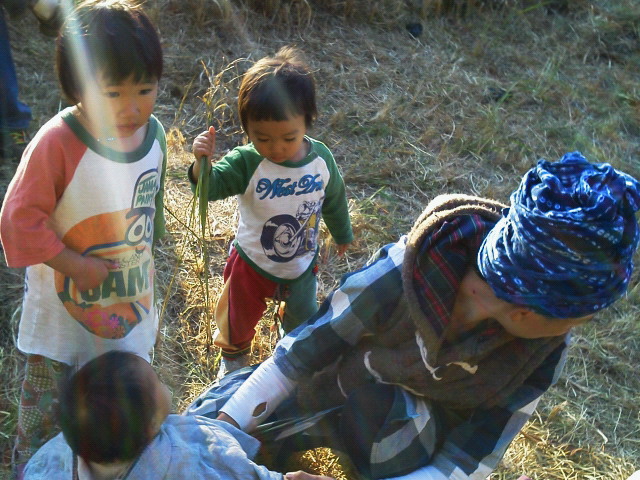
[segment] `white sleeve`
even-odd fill
[[[235,420],[243,431],[251,432],[269,416],[282,401],[288,397],[295,387],[295,383],[284,376],[275,363],[271,356],[257,368],[220,410]],[[256,414],[253,412],[261,412]]]

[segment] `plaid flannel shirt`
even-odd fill
[[[502,405],[488,409],[465,412],[463,421],[456,423],[447,423],[440,429],[436,441],[425,441],[424,430],[429,422],[421,422],[419,412],[435,408],[447,414],[447,405],[432,405],[425,399],[405,391],[398,396],[405,404],[405,417],[414,419],[413,428],[404,432],[411,437],[402,442],[379,439],[386,449],[384,459],[372,459],[372,472],[385,472],[373,478],[383,478],[410,472],[422,468],[420,479],[484,479],[494,470],[510,443],[531,416],[541,396],[558,378],[563,365],[567,344],[565,340]],[[270,365],[275,365],[277,371],[270,370],[275,384],[281,384],[276,378],[284,378],[294,384],[300,379],[321,370],[357,344],[363,337],[380,334],[409,314],[401,279],[406,237],[402,237],[397,243],[384,246],[366,267],[344,277],[339,287],[325,301],[316,315],[279,342]],[[262,378],[261,402],[282,398],[283,393],[274,388],[269,393],[269,370]],[[452,284],[439,290],[445,292],[456,291],[457,285]],[[225,411],[234,418],[234,414],[225,405]],[[450,412],[452,417],[459,417],[459,412]]]

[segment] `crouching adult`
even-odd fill
[[[542,160],[525,174],[509,205],[466,195],[443,195],[432,200],[407,236],[381,249],[364,269],[346,275],[315,316],[281,340],[274,353],[244,383],[222,409],[219,417],[249,432],[261,433],[255,427],[291,412],[309,417],[298,423],[297,432],[273,442],[275,459],[297,448],[325,445],[347,452],[363,479],[485,479],[494,470],[511,441],[522,428],[540,400],[541,395],[556,382],[564,364],[570,331],[624,295],[633,269],[632,257],[638,244],[639,232],[635,214],[640,204],[640,185],[635,179],[607,164],[590,163],[578,152],[569,153],[556,163]],[[296,431],[291,422],[284,424],[289,434]]]

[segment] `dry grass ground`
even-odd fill
[[[482,9],[480,1],[251,0],[149,0],[146,5],[157,21],[164,43],[166,67],[156,112],[168,131],[170,152],[166,191],[166,213],[170,233],[157,248],[158,280],[163,301],[162,325],[154,361],[175,395],[175,409],[180,410],[211,381],[217,371],[218,352],[209,346],[203,277],[210,273],[209,294],[213,302],[219,293],[223,265],[236,222],[235,202],[228,200],[209,205],[209,234],[200,240],[191,212],[192,196],[184,173],[191,160],[187,145],[208,124],[216,125],[220,153],[243,141],[234,106],[239,77],[251,62],[288,44],[300,46],[315,71],[319,89],[320,118],[312,134],[329,145],[345,175],[357,239],[345,258],[338,260],[327,239],[322,255],[321,297],[334,286],[342,273],[358,268],[377,247],[404,234],[424,205],[438,193],[465,192],[505,200],[520,177],[538,158],[556,159],[569,150],[580,150],[591,160],[606,161],[640,178],[640,7],[635,0],[578,0],[571,2],[493,2],[497,10]],[[636,374],[640,359],[640,290],[635,279],[629,296],[576,332],[566,370],[557,387],[547,394],[526,430],[514,441],[493,479],[515,480],[522,473],[536,479],[623,479],[640,466],[640,376]],[[53,42],[39,35],[33,17],[11,23],[13,51],[18,68],[22,99],[34,108],[34,131],[61,107],[52,64]],[[11,315],[20,302],[22,271],[0,269],[0,445],[5,455],[1,475],[8,476],[8,452],[14,435],[22,358],[14,348],[17,322]],[[349,476],[327,451],[305,454],[300,464],[343,478]],[[269,356],[275,337],[266,318],[252,352],[256,361]],[[0,185],[4,190],[15,166],[0,165]],[[414,38],[405,28],[408,23],[421,23],[422,33]],[[209,249],[210,265],[202,264],[202,245]]]

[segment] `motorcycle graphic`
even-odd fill
[[[321,215],[322,200],[315,202],[306,201],[299,206],[295,217],[288,214],[277,215],[269,219],[264,225],[260,240],[266,256],[273,261],[282,263],[287,262],[299,255],[315,250],[319,231],[319,222]]]

